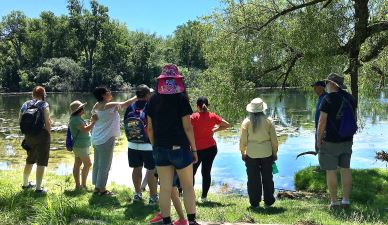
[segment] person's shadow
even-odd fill
[[[283,207],[273,206],[269,208],[258,207],[260,208],[251,208],[249,207],[246,209],[254,213],[261,214],[271,215],[284,213],[286,210],[287,209]]]
[[[115,196],[101,196],[97,194],[92,194],[91,198],[89,200],[89,205],[97,207],[104,207],[109,208],[114,207],[118,208],[121,206],[119,201],[117,197]]]
[[[237,205],[234,203],[230,203],[226,204],[217,202],[209,201],[205,202],[197,202],[196,205],[202,207],[213,208],[224,207]]]
[[[158,212],[159,212],[158,207],[159,206],[151,206],[144,204],[144,202],[140,201],[142,202],[133,202],[129,204],[128,203],[124,212],[124,215],[126,219],[131,219],[140,220],[144,221],[148,216],[152,216]]]

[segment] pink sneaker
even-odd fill
[[[188,225],[188,221],[185,219],[179,219],[177,220],[176,220],[171,224],[176,225]]]
[[[150,221],[151,224],[156,224],[163,223],[163,218],[161,213],[156,214],[158,215],[154,215],[156,216],[152,219]]]

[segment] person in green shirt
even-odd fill
[[[89,155],[90,153],[91,139],[90,132],[94,126],[97,120],[97,115],[93,114],[90,120],[92,122],[88,125],[82,117],[84,113],[84,107],[87,103],[83,103],[77,100],[78,101],[73,101],[70,105],[70,109],[71,115],[69,124],[73,140],[73,150],[75,158],[73,169],[73,174],[75,182],[75,189],[86,188],[86,182],[90,167],[92,166],[91,160]],[[80,168],[83,163],[83,167],[81,175],[81,185],[80,182]]]

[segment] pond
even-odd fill
[[[309,155],[296,159],[297,153],[314,150],[314,106],[317,98],[313,93],[295,89],[285,91],[265,89],[255,91],[255,95],[264,99],[268,104],[269,108],[268,113],[275,118],[277,131],[280,143],[278,165],[279,173],[274,176],[275,188],[294,190],[293,178],[296,171],[311,165],[318,165],[317,157]],[[212,173],[212,183],[216,188],[211,189],[221,188],[236,192],[246,193],[246,178],[245,167],[241,159],[238,145],[239,137],[239,124],[245,116],[245,105],[251,100],[247,96],[246,99],[239,99],[234,102],[221,103],[211,102],[211,109],[233,124],[232,128],[215,135],[219,151],[214,163]],[[355,135],[351,165],[352,168],[386,168],[387,164],[375,160],[375,151],[387,150],[388,142],[388,108],[387,89],[378,95],[366,100],[361,100],[359,112],[360,131]],[[5,170],[22,168],[25,160],[25,152],[19,147],[22,139],[17,122],[19,109],[22,103],[29,98],[29,94],[1,94],[0,99],[0,170]],[[66,151],[64,147],[65,134],[64,130],[68,120],[68,107],[70,102],[77,99],[88,102],[87,111],[90,110],[95,101],[92,95],[88,93],[49,93],[47,99],[50,105],[51,116],[58,130],[52,134],[52,149],[49,162],[49,170],[61,175],[71,175],[73,158],[72,153]],[[132,187],[131,170],[128,165],[125,139],[123,135],[116,147],[109,179],[109,182],[127,185]],[[121,93],[114,93],[114,100],[124,100],[130,97],[134,93]],[[200,187],[201,183],[200,172],[196,178],[196,186]],[[191,93],[192,102],[199,96]]]

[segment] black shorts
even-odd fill
[[[131,168],[142,167],[147,168],[145,169],[151,170],[155,169],[155,163],[153,157],[152,151],[136,150],[128,148],[128,159],[129,165]]]
[[[44,128],[41,132],[36,135],[26,135],[25,137],[26,143],[30,149],[27,152],[26,164],[34,164],[36,163],[39,166],[47,166],[48,164],[49,155],[51,139],[50,133],[46,130]]]

